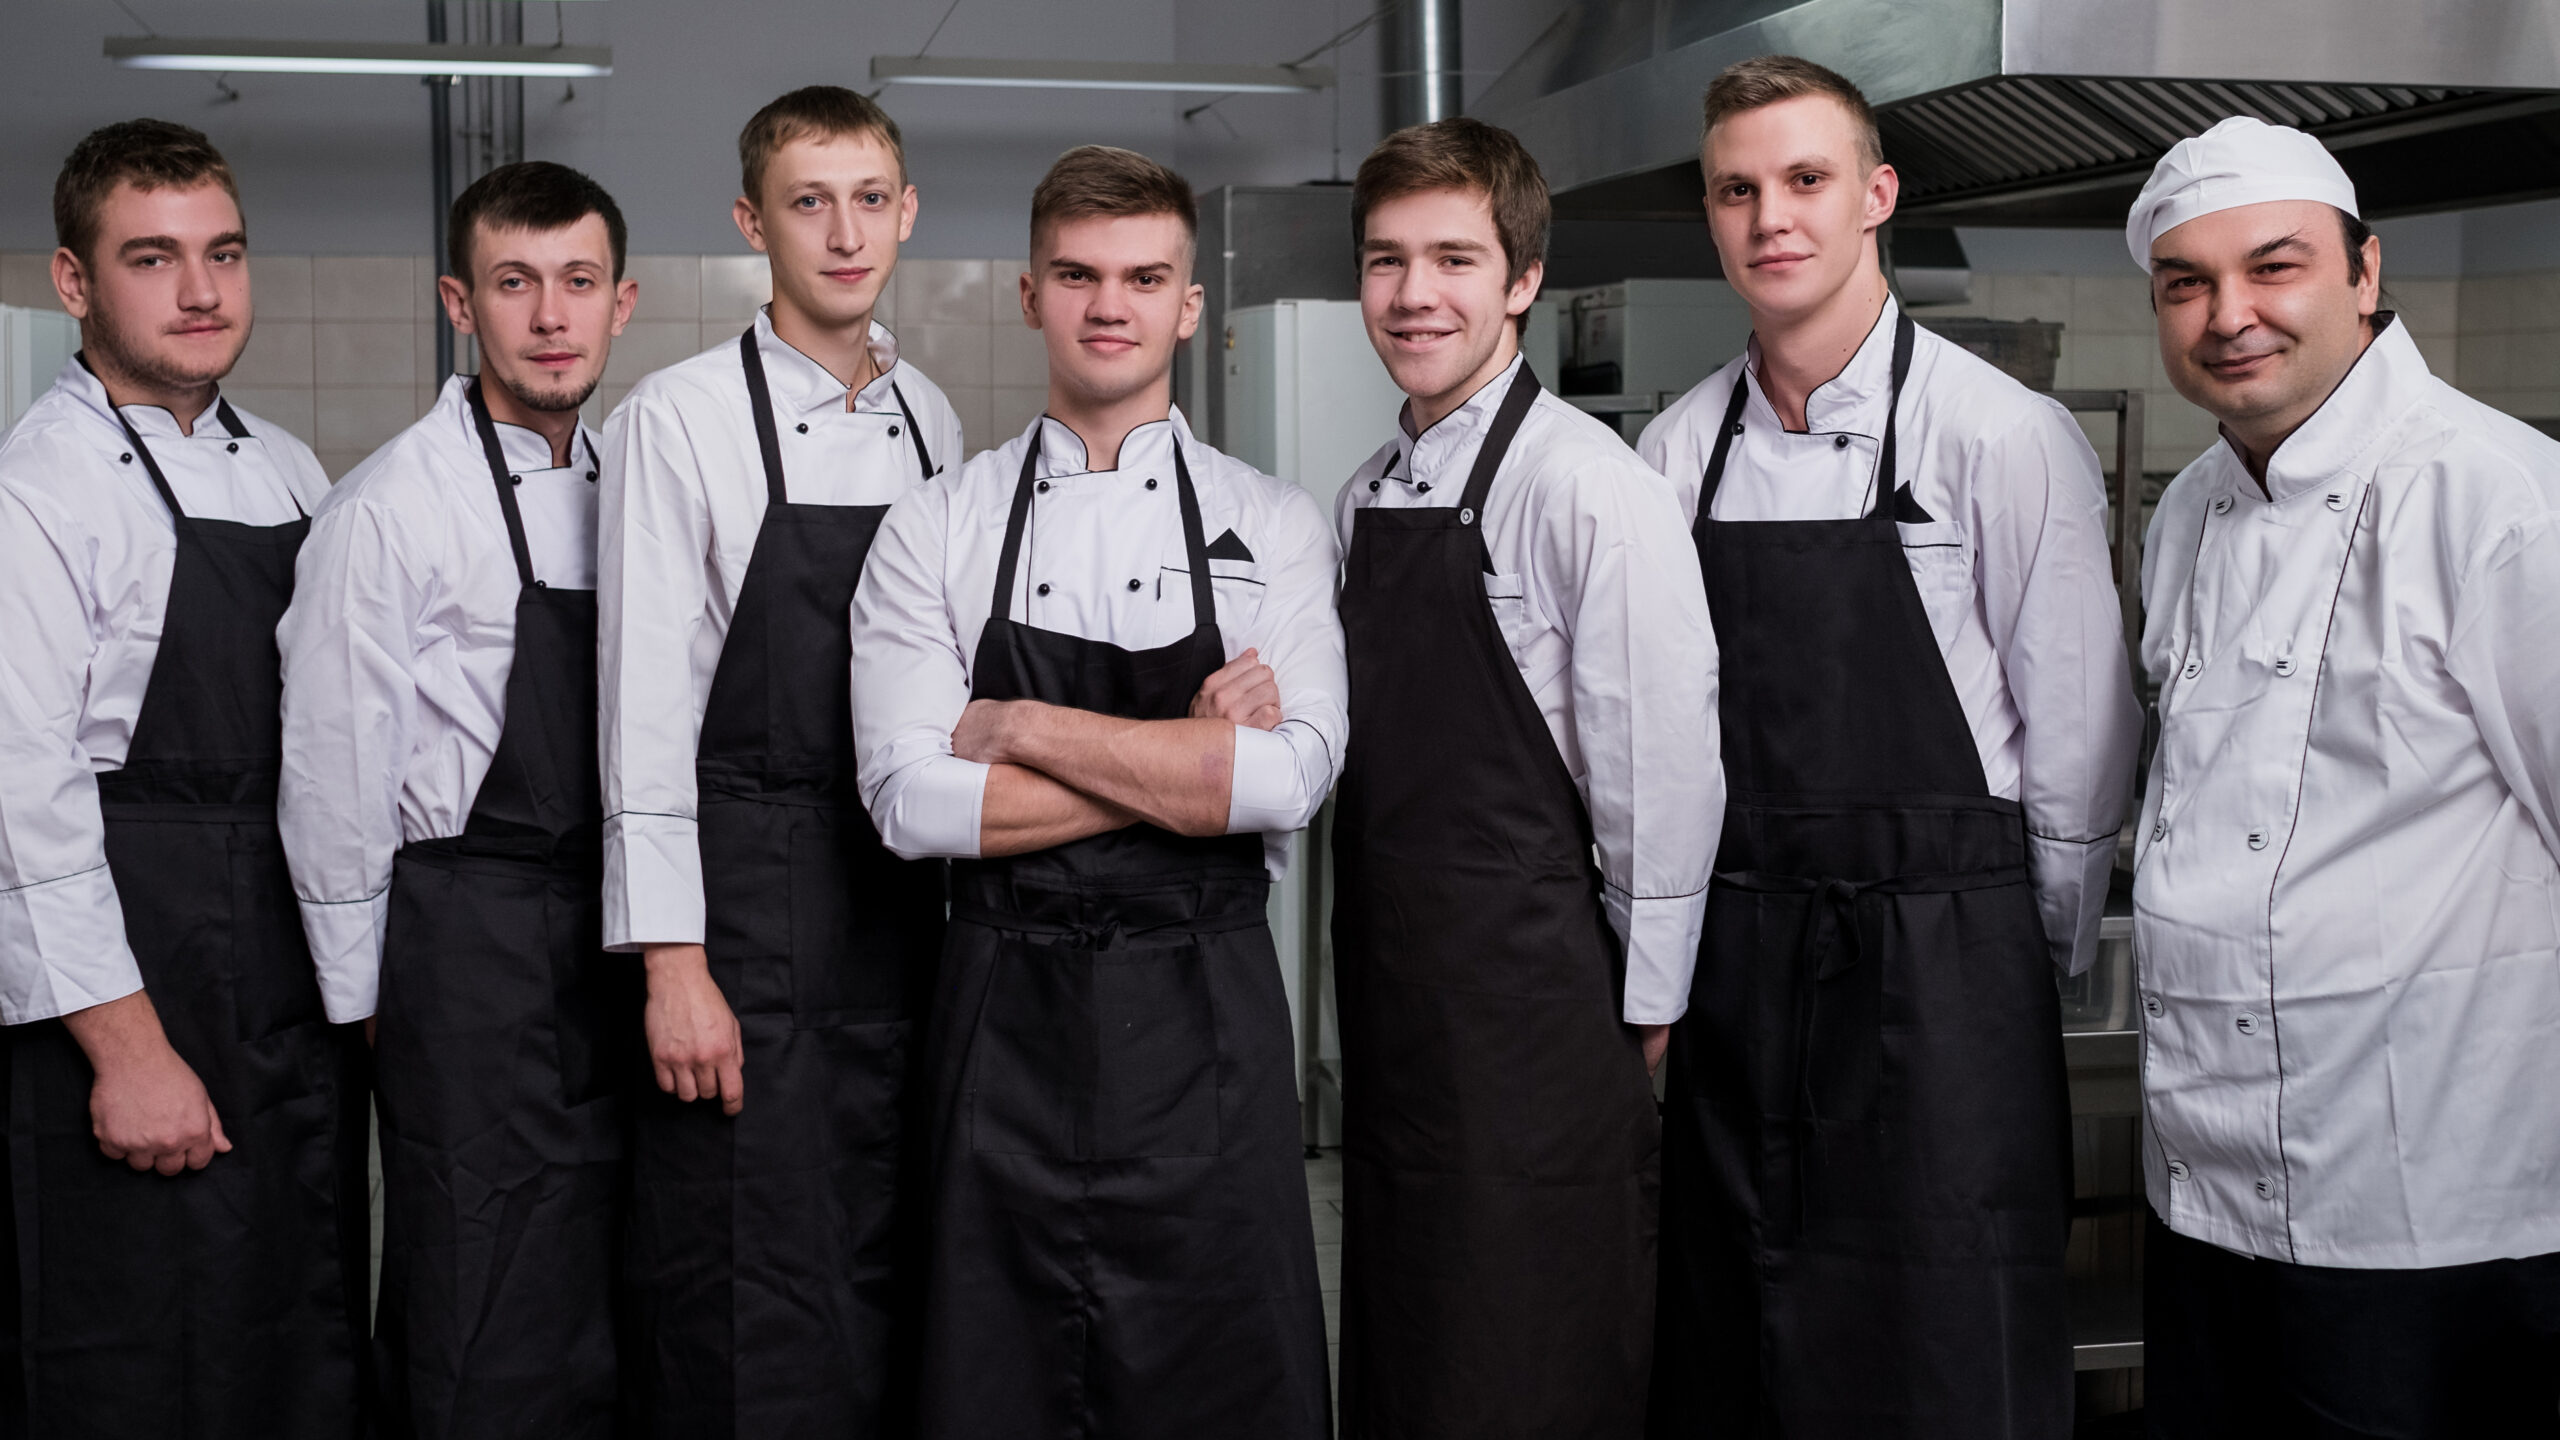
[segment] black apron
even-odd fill
[[[477,381],[466,393],[521,581],[501,738],[460,835],[404,844],[394,862],[378,1009],[377,1088],[384,1187],[383,1261],[375,1344],[389,1437],[604,1437],[616,1434],[616,1264],[628,1182],[625,1099],[640,1022],[638,965],[602,950],[601,794],[597,759],[596,592],[554,589],[534,576],[515,486]]]
[[[1457,508],[1358,509],[1340,599],[1350,676],[1350,736],[1334,822],[1334,934],[1343,1059],[1344,1193],[1341,1395],[1344,1432],[1351,1437],[1602,1437],[1636,1434],[1651,1340],[1658,1121],[1637,1032],[1622,1024],[1624,948],[1607,923],[1586,805],[1493,617],[1483,580],[1490,567],[1479,524],[1493,480],[1540,387],[1525,363],[1495,412]]]
[[[850,603],[886,505],[817,505],[789,501],[767,382],[751,328],[739,344],[770,497],[703,714],[698,744],[698,827],[710,972],[741,1024],[747,1097],[742,1113],[726,1118],[715,1101],[681,1102],[646,1078],[638,1086],[630,1276],[639,1319],[632,1364],[648,1432],[681,1440],[894,1435],[911,1406],[920,1250],[901,1188],[909,1183],[911,1026],[928,990],[945,923],[943,864],[900,861],[883,846],[857,796],[850,705]],[[927,479],[935,469],[901,394],[902,419]]]
[[[1062,1440],[1066,1437],[1302,1440],[1329,1434],[1324,1325],[1299,1136],[1290,1017],[1266,914],[1268,883],[1259,834],[1187,839],[1144,823],[1016,857],[953,863],[953,919],[927,1047],[933,1099],[933,1228],[922,1434],[941,1440]],[[1022,463],[987,621],[972,662],[974,698],[1028,699],[1136,720],[1177,719],[1224,657],[1196,492],[1177,443],[1174,465],[1196,628],[1175,644],[1138,652],[1013,621],[1014,586],[1039,453],[1036,436]]]
[[[367,1407],[366,1053],[356,1027],[327,1024],[277,829],[281,667],[275,633],[292,591],[294,559],[310,522],[263,526],[188,517],[141,437],[118,411],[128,444],[167,506],[177,537],[162,635],[124,766],[98,776],[106,853],[143,983],[171,1045],[199,1076],[234,1149],[174,1178],[135,1170],[100,1153],[89,1113],[92,1067],[59,1019],[9,1027],[8,1162],[18,1279],[12,1380],[24,1386],[25,1421],[10,1432],[43,1436],[269,1440],[356,1435]],[[249,434],[225,401],[215,414],[235,441]]]
[[[2073,1381],[2063,1270],[2071,1188],[2067,1105],[2057,995],[2028,871],[2020,805],[1990,795],[1975,742],[1907,564],[1894,518],[1895,428],[1889,408],[1871,511],[1857,520],[1733,523],[1708,518],[1748,393],[1738,380],[1700,492],[1695,530],[1721,653],[1721,717],[1728,809],[1689,1008],[1669,1047],[1662,1293],[1652,1432],[1659,1437],[2060,1437],[2072,1427]],[[1915,338],[1905,315],[1894,336],[1891,405],[1898,405]]]

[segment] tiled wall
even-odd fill
[[[432,403],[435,381],[432,265],[422,256],[260,256],[254,260],[256,319],[249,347],[225,388],[236,403],[305,439],[334,478],[414,420]],[[897,331],[903,354],[943,387],[954,403],[971,451],[990,447],[1026,427],[1045,401],[1045,361],[1039,337],[1021,324],[1016,285],[1023,261],[909,259],[898,266],[878,317]],[[588,415],[598,423],[640,377],[736,336],[770,295],[762,256],[632,256],[627,272],[641,284],[634,319],[616,344]],[[0,254],[0,303],[56,309],[44,254]]]
[[[1915,318],[1978,316],[1995,319],[2060,321],[2064,325],[2055,388],[2141,389],[2145,392],[2144,471],[2176,472],[2216,440],[2216,428],[2210,417],[2171,389],[2160,355],[2146,279],[2135,273],[2121,277],[1975,273],[1968,303],[1914,308]],[[2472,288],[2540,277],[2390,281],[2387,293],[2436,374],[2481,394],[2465,367],[2472,365]],[[2536,321],[2546,341],[2560,342],[2560,274],[2543,279],[2544,305]],[[2115,441],[2113,416],[2085,415],[2079,418],[2104,460],[2111,463]],[[2560,414],[2557,406],[2513,411],[2525,415]],[[2560,392],[2560,372],[2541,382]],[[2549,349],[2553,365],[2560,366],[2560,343]],[[2481,397],[2505,405],[2508,391]]]
[[[255,260],[257,319],[252,342],[228,388],[239,403],[307,439],[334,477],[423,412],[433,393],[432,269],[423,257],[261,256]],[[1016,435],[1039,411],[1045,398],[1045,364],[1039,337],[1020,324],[1016,285],[1022,260],[906,260],[899,265],[878,313],[897,332],[904,354],[950,394],[973,453]],[[2214,441],[2213,422],[2170,389],[2158,353],[2146,282],[2140,277],[1976,273],[1967,304],[1916,308],[1915,315],[2057,320],[2065,324],[2057,387],[2146,390],[2145,470],[2173,472]],[[2436,372],[2488,402],[2528,419],[2560,416],[2560,270],[2518,274],[2390,281],[2387,292]],[[764,260],[753,255],[634,256],[628,270],[642,287],[634,319],[617,344],[590,413],[598,421],[641,375],[733,338],[770,294]],[[43,254],[0,254],[0,304],[54,306]],[[2082,417],[2102,455],[2112,455],[2112,417]]]

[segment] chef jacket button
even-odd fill
[[[2170,1160],[2167,1167],[2172,1180],[2182,1182],[2188,1179],[2189,1173],[2188,1168],[2183,1161],[2176,1160]]]
[[[897,438],[901,433],[899,425],[893,423],[888,428],[888,434],[890,438]]]
[[[1417,493],[1426,494],[1432,489],[1431,485],[1427,482],[1419,482],[1416,486]]]
[[[2214,502],[2213,507],[2214,513],[2219,514],[2227,513],[2232,503],[2230,497],[2218,497]]]
[[[2253,850],[2263,850],[2267,846],[2269,837],[2267,832],[2263,830],[2253,830],[2248,833],[2247,840],[2248,846]]]
[[[132,463],[134,457],[130,452],[120,455],[120,462],[128,464]]]
[[[2279,676],[2289,676],[2293,673],[2295,666],[2295,661],[2289,656],[2278,658],[2274,665],[2274,671]]]
[[[534,588],[547,589],[547,581],[538,578],[533,581]]]
[[[2263,1178],[2255,1182],[2255,1190],[2261,1199],[2274,1199],[2275,1187],[2271,1181]]]
[[[808,433],[808,425],[804,422],[796,424],[795,428],[796,432],[804,435]]]
[[[2143,1006],[2145,1013],[2154,1018],[2160,1017],[2164,1011],[2164,1003],[2155,995],[2144,997]]]
[[[1381,482],[1373,479],[1369,484],[1369,490],[1374,493],[1380,490]],[[127,460],[131,459],[128,455]]]
[[[1849,436],[1844,433],[1835,437],[1835,450],[1845,450],[1849,444]]]
[[[240,447],[236,440],[227,443],[226,448],[228,453],[237,453]]]
[[[1051,586],[1046,583],[1041,583],[1036,588],[1036,593],[1040,596],[1045,597],[1049,595],[1051,591]]]
[[[1141,584],[1140,580],[1136,578],[1132,578],[1127,583],[1127,588],[1132,592],[1138,592],[1141,588]]]
[[[1145,488],[1151,491],[1158,488],[1158,481],[1153,478],[1148,478],[1144,483]],[[1377,487],[1376,483],[1372,481],[1371,488],[1374,491]]]
[[[584,473],[584,478],[589,481],[595,481],[598,477],[598,472],[592,469]]]
[[[2192,679],[2200,675],[2201,668],[2201,661],[2191,660],[2183,667],[2182,674],[2184,678]]]
[[[2341,492],[2330,492],[2325,497],[2325,505],[2333,511],[2342,511],[2345,507],[2345,495]]]
[[[2156,822],[2152,832],[2152,839],[2156,841],[2164,838],[2168,828],[2165,819]]]
[[[521,474],[510,474],[508,478],[510,485],[520,487],[522,483]]]
[[[1736,420],[1731,427],[1731,433],[1736,436],[1741,436],[1744,432],[1744,425],[1742,421]]]
[[[1051,487],[1050,482],[1043,480],[1036,483],[1036,490],[1040,493],[1047,493]]]
[[[2258,1017],[2248,1012],[2243,1012],[2235,1018],[2235,1028],[2243,1035],[2255,1035],[2259,1027]]]

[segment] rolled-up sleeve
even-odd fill
[[[423,549],[388,509],[351,495],[321,510],[297,559],[294,596],[278,631],[284,681],[282,711],[284,762],[278,802],[279,825],[326,1011],[336,1024],[360,1020],[375,1013],[392,862],[402,840],[399,801],[418,710],[416,636],[424,602]]]
[[[951,485],[932,482],[907,493],[891,506],[875,539],[851,608],[851,688],[859,788],[884,846],[904,858],[978,856],[981,815],[988,767],[953,755],[950,737],[971,697],[967,661],[945,596],[944,575]]]
[[[1292,485],[1273,514],[1262,548],[1273,557],[1264,564],[1265,598],[1242,648],[1254,648],[1272,669],[1281,694],[1282,723],[1269,732],[1239,725],[1236,736],[1228,833],[1290,832],[1308,825],[1329,794],[1340,770],[1347,731],[1347,674],[1343,636],[1334,602],[1340,551],[1332,530],[1313,496]]]
[[[676,408],[663,397],[636,395],[606,421],[599,499],[598,611],[599,739],[605,821],[604,933],[607,949],[629,951],[650,944],[700,943],[704,939],[705,909],[697,826],[695,764],[699,723],[692,659],[709,599],[711,522],[695,451]]]
[[[9,637],[0,648],[0,1023],[15,1025],[75,1012],[142,990],[142,977],[127,940],[119,898],[106,862],[104,825],[92,760],[79,740],[88,677],[98,641],[84,584],[86,545],[67,517],[48,524],[31,503],[0,487],[0,634]]]
[[[2054,965],[2064,974],[2079,974],[2093,962],[2121,828],[2129,806],[2142,719],[2132,691],[2108,536],[2108,506],[2097,458],[2077,425],[2057,405],[2038,403],[2019,424],[1988,443],[1974,461],[1972,499],[1983,618],[2021,724],[2019,793],[2028,835],[2030,872]]]
[[[1624,1020],[1631,1024],[1667,1024],[1685,1013],[1725,802],[1717,714],[1717,654],[1697,558],[1668,483],[1628,458],[1593,456],[1574,483],[1557,486],[1534,521],[1532,592],[1571,642],[1572,715],[1605,888],[1604,905],[1627,950]]]

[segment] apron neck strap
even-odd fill
[[[1897,431],[1899,400],[1909,370],[1916,339],[1916,326],[1906,310],[1897,314],[1889,376],[1888,415],[1880,446],[1873,497],[1867,518],[1891,514],[1890,501],[1897,473]],[[1709,520],[1714,499],[1724,474],[1732,442],[1743,432],[1742,418],[1749,391],[1750,375],[1747,363],[1739,371],[1703,477],[1694,525],[1702,528]]]
[[[1202,515],[1179,435],[1173,437],[1175,479],[1195,616],[1195,628],[1215,626],[1216,614]],[[999,557],[990,614],[1009,619],[1012,611],[1019,555],[1036,484],[1036,473],[1041,453],[1040,433],[1045,419],[1033,431],[1021,465]]]
[[[901,389],[893,379],[891,383],[892,393],[904,418],[906,429],[918,458],[921,478],[928,481],[934,477],[936,470],[931,454],[911,406],[906,400]]]
[[[1541,385],[1524,359],[1497,409],[1476,454],[1467,483],[1460,500],[1460,525],[1472,527],[1483,513],[1491,485],[1517,431],[1541,390]]]
[[[740,336],[741,361],[768,491],[769,504],[781,505],[789,503],[781,458],[777,427],[772,411],[770,390],[761,360],[755,327],[751,324]]]
[[[466,388],[468,408],[494,483],[521,585],[529,589],[540,586],[530,558],[529,546],[515,493],[515,485],[482,390],[483,379],[475,376]]]
[[[174,520],[183,520],[187,517],[156,459],[137,429],[110,396],[108,406]],[[250,432],[226,399],[217,395],[215,414],[217,421],[233,440],[252,438]],[[306,515],[298,497],[287,486],[287,497],[299,517]],[[79,358],[84,369],[94,371],[82,354]]]

